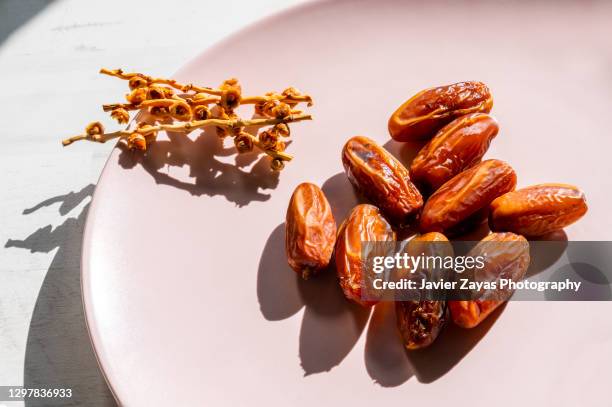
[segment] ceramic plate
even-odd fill
[[[569,240],[609,240],[611,178],[609,117],[612,98],[612,3],[575,2],[450,2],[442,4],[396,1],[310,3],[262,21],[230,37],[187,64],[177,75],[179,79],[212,86],[231,76],[239,77],[246,95],[294,86],[314,96],[313,121],[294,124],[288,152],[296,156],[280,174],[270,174],[268,158],[252,155],[236,157],[231,145],[222,145],[216,135],[163,136],[143,157],[114,149],[100,180],[88,215],[83,254],[83,294],[88,324],[98,359],[116,397],[127,406],[272,405],[304,406],[441,405],[576,405],[604,399],[612,353],[611,303],[511,302],[475,330],[463,331],[450,326],[430,349],[406,355],[395,332],[392,307],[384,303],[369,311],[345,302],[331,274],[304,283],[285,265],[283,221],[288,200],[296,185],[306,180],[323,186],[340,221],[357,200],[342,170],[340,151],[347,138],[359,134],[370,136],[408,163],[418,146],[391,143],[386,127],[389,114],[408,97],[425,87],[477,79],[490,85],[495,101],[493,112],[502,127],[486,157],[506,160],[517,170],[519,187],[541,182],[562,182],[580,185],[589,198],[590,211],[582,221],[566,230]]]

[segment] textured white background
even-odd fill
[[[232,32],[262,17],[298,2],[294,0],[222,1],[183,0],[173,7],[165,1],[0,0],[0,139],[0,187],[0,385],[23,385],[37,387],[61,382],[80,391],[75,405],[101,406],[115,405],[96,366],[84,323],[80,296],[79,265],[82,230],[91,193],[112,145],[76,144],[64,150],[59,143],[62,137],[79,132],[88,121],[99,120],[112,126],[100,109],[102,103],[116,101],[125,91],[124,83],[96,74],[100,67],[121,67],[160,75],[169,75],[198,53]],[[30,406],[55,404],[47,402],[26,402]],[[0,402],[8,406],[24,404]]]

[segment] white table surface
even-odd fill
[[[82,231],[90,197],[112,145],[75,144],[69,148],[61,148],[60,138],[78,133],[88,121],[97,120],[112,125],[99,108],[102,103],[118,101],[125,92],[125,83],[97,74],[100,67],[121,68],[159,75],[170,75],[191,58],[225,36],[262,17],[295,4],[298,0],[218,1],[181,0],[179,8],[161,1],[0,0],[0,90],[2,94],[0,134],[0,184],[2,188],[0,203],[0,360],[0,386],[20,385],[35,387],[61,383],[74,389],[77,394],[71,405],[106,406],[115,404],[99,371],[88,337],[82,311],[79,269]],[[26,406],[55,405],[47,401],[27,401]],[[0,406],[21,406],[24,402],[0,402]]]

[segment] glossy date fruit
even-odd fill
[[[435,191],[443,184],[457,174],[479,162],[487,151],[492,139],[496,137],[499,129],[497,121],[486,113],[474,113],[457,118],[439,130],[433,138],[419,152],[412,162],[410,169],[410,174],[414,183],[431,192]]]
[[[462,229],[466,222],[471,222],[472,218],[476,216],[486,219],[486,211],[491,202],[496,198],[514,189],[516,182],[516,175],[513,169],[503,161],[493,159],[484,161],[457,175],[441,186],[429,199],[424,206],[420,220],[420,228],[422,232],[428,232],[435,231],[453,234]]]
[[[530,186],[525,188],[507,193],[497,198],[491,203],[489,219],[490,228],[495,231],[508,231],[529,236],[542,236],[565,227],[575,222],[585,214],[588,209],[584,193],[577,187],[571,185],[550,183]]]
[[[291,198],[286,215],[286,223],[285,246],[288,262],[292,269],[306,279],[328,266],[333,252],[336,236],[336,225],[330,205],[322,190],[316,185],[309,183],[301,183],[295,190]]]
[[[424,348],[432,344],[448,320],[448,309],[446,301],[418,300],[420,301],[396,301],[396,318],[398,329],[402,337],[405,347],[409,350]],[[453,250],[447,238],[441,233],[434,232],[417,236],[407,243],[407,253],[411,256],[453,256]],[[421,268],[413,274],[417,279],[431,278],[431,271]]]
[[[370,306],[375,304],[377,300],[364,300],[362,295],[368,274],[366,262],[362,255],[362,242],[387,242],[394,241],[396,236],[390,225],[377,207],[367,204],[362,204],[355,207],[340,227],[335,248],[335,261],[340,285],[346,297],[364,306]]]
[[[406,243],[404,250],[411,257],[427,256],[446,257],[452,257],[454,253],[453,246],[444,234],[437,232],[428,233],[417,235]],[[440,270],[433,270],[421,267],[415,270],[408,270],[404,269],[398,270],[398,278],[412,278],[418,281],[418,285],[421,285],[420,280],[424,278],[435,279],[442,277],[441,275],[437,275]]]
[[[369,138],[361,136],[356,136],[347,141],[342,152],[342,160],[345,171],[350,181],[364,196],[381,209],[389,221],[400,226],[406,225],[414,218],[423,205],[423,200],[421,194],[411,181],[408,170],[394,157],[386,150]]]
[[[405,347],[409,350],[424,348],[432,344],[448,320],[448,308],[445,301],[396,301],[396,316],[398,329],[402,337]]]
[[[461,82],[450,85],[431,88],[419,92],[400,106],[391,116],[388,123],[388,129],[391,137],[397,141],[410,141],[427,139],[431,137],[440,129],[455,118],[466,114],[478,112],[489,113],[493,105],[493,99],[487,86],[480,82],[471,81],[469,82]]]
[[[465,276],[474,281],[482,282],[486,281],[490,282],[495,281],[499,283],[499,279],[507,279],[517,282],[523,278],[530,264],[529,243],[524,237],[513,233],[492,233],[480,241],[467,255],[475,258],[481,255],[484,259],[484,267],[480,269],[475,268]],[[478,325],[500,305],[509,299],[513,292],[510,288],[498,288],[494,290],[482,290],[476,293],[478,299],[466,301],[449,301],[449,306],[453,322],[462,328],[472,328]]]

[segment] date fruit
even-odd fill
[[[390,225],[377,207],[367,204],[360,204],[355,207],[340,227],[335,248],[335,259],[340,286],[347,298],[365,306],[372,306],[378,301],[372,300],[364,300],[362,297],[368,273],[366,262],[362,255],[362,242],[375,241],[394,241],[396,236]]]
[[[492,233],[483,239],[468,253],[469,257],[476,258],[481,255],[484,259],[484,267],[480,269],[475,268],[467,275],[472,281],[483,282],[492,282],[507,279],[517,282],[523,278],[529,266],[530,258],[528,241],[522,236],[512,233]],[[453,322],[462,328],[471,328],[478,325],[500,305],[509,299],[514,290],[506,288],[498,288],[494,290],[482,290],[476,294],[479,299],[464,301],[449,301],[449,306]]]
[[[402,337],[405,347],[409,350],[424,348],[432,344],[448,320],[448,309],[446,301],[418,300],[414,301],[396,301],[396,316],[398,329]],[[447,238],[441,233],[433,232],[418,236],[409,241],[407,245],[407,253],[411,256],[453,256],[453,250]],[[428,278],[432,281],[431,271],[421,268],[413,275],[417,275],[419,279]]]
[[[497,198],[490,205],[489,225],[493,231],[508,231],[529,236],[542,236],[565,227],[575,222],[585,214],[588,209],[584,193],[577,187],[571,185],[550,183],[530,186],[525,188],[507,193]]]
[[[396,301],[396,311],[397,325],[405,346],[409,350],[420,349],[428,346],[432,344],[448,320],[448,309],[446,301]]]
[[[497,135],[499,128],[497,121],[486,113],[474,113],[457,118],[442,128],[419,152],[411,164],[410,173],[413,182],[422,188],[432,192],[436,190],[447,181],[464,170],[479,162],[487,151],[492,140]]]
[[[388,129],[392,138],[397,141],[410,141],[426,139],[431,137],[445,125],[454,119],[466,114],[480,112],[489,113],[493,105],[493,99],[487,86],[480,82],[471,81],[469,82],[461,82],[450,85],[431,88],[419,92],[400,106],[391,116],[388,123]]]
[[[514,189],[516,182],[516,175],[513,169],[506,163],[500,160],[490,159],[482,162],[452,178],[440,187],[429,199],[424,206],[420,220],[420,227],[422,232],[430,232],[435,231],[439,232],[456,233],[457,230],[461,230],[465,222],[470,222],[475,215],[486,219],[486,210],[494,199]]]
[[[367,198],[379,208],[392,223],[403,226],[410,222],[416,215],[423,205],[423,199],[419,191],[410,180],[408,170],[394,157],[389,152],[369,138],[361,136],[357,136],[348,140],[342,151],[342,160],[345,171],[351,183]]]
[[[286,226],[285,245],[288,262],[292,269],[306,279],[329,265],[333,251],[336,237],[336,225],[330,205],[322,190],[316,185],[309,183],[301,183],[295,190],[290,200],[286,215]]]
[[[424,233],[426,234],[417,235],[412,239],[407,242],[403,250],[408,256],[415,257],[423,256],[432,257],[434,256],[443,258],[454,256],[454,251],[452,245],[444,234],[436,232]],[[433,280],[438,279],[445,276],[440,275],[441,270],[433,269],[429,269],[422,266],[415,270],[410,270],[403,268],[397,271],[398,278],[408,278],[415,279],[420,287],[422,278],[426,278]]]

